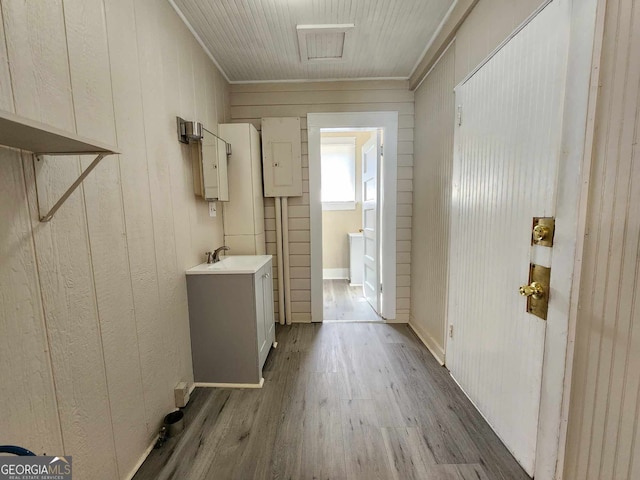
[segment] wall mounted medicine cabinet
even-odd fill
[[[202,196],[206,201],[221,201],[225,202],[229,200],[229,194],[227,168],[227,144],[214,134],[203,128],[202,133],[201,141],[195,143],[191,146],[194,164],[194,185],[196,195]]]
[[[195,194],[202,197],[208,201],[229,201],[228,174],[227,167],[228,157],[231,153],[231,145],[214,133],[208,130],[199,122],[186,121],[177,116],[178,140],[182,143],[188,144],[191,149],[193,177]]]

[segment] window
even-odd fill
[[[356,206],[356,178],[355,137],[324,137],[321,141],[321,198],[324,210],[354,210]]]

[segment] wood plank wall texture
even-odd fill
[[[455,102],[446,98],[458,84],[500,44],[514,30],[542,4],[544,0],[526,0],[519,2],[508,0],[482,0],[474,8],[457,32],[455,42],[447,51],[415,92],[416,130],[414,177],[415,186],[413,227],[412,286],[413,293],[410,323],[437,357],[442,361],[445,347],[444,334],[446,319],[446,292],[444,288],[448,280],[448,254],[450,205],[451,201],[450,178],[453,161],[453,139],[455,111]]]
[[[421,207],[413,218],[413,234],[412,283],[420,294],[411,296],[411,324],[440,362],[444,362],[444,336],[447,305],[447,291],[450,218],[455,106],[453,87],[455,72],[455,48],[451,45],[415,94],[416,105],[415,120],[417,132],[423,132],[415,138],[415,156],[414,179],[419,188],[414,191],[414,204]]]
[[[640,151],[637,146],[640,127],[640,3],[633,0],[609,0],[607,4],[594,144],[581,284],[578,312],[565,470],[565,479],[640,479],[640,415],[638,410],[640,382],[640,279]]]
[[[306,113],[364,111],[399,111],[398,162],[397,253],[397,321],[408,322],[410,303],[411,219],[412,214],[414,97],[406,81],[346,81],[340,82],[279,83],[231,85],[231,114],[233,122],[251,122],[260,130],[262,117],[295,116],[301,117],[303,167],[303,196],[289,199],[290,234],[292,321],[297,322],[311,322],[309,203],[307,130]],[[275,213],[273,199],[265,199],[265,225],[268,254],[276,255]],[[273,282],[277,299],[277,282]],[[274,268],[274,277],[278,272]]]
[[[173,402],[171,389],[178,380],[191,378],[184,268],[200,262],[202,251],[222,243],[221,218],[209,219],[206,204],[193,199],[189,158],[175,140],[173,115],[202,119],[210,127],[224,121],[259,123],[262,116],[302,116],[305,196],[290,201],[294,321],[310,321],[308,158],[305,116],[308,112],[390,110],[400,111],[398,238],[398,320],[408,318],[411,286],[422,297],[433,290],[428,285],[444,281],[445,249],[430,276],[416,277],[416,269],[425,269],[421,232],[435,219],[447,217],[447,188],[439,189],[439,202],[417,194],[412,238],[414,100],[404,81],[240,85],[228,86],[167,3],[150,0],[55,0],[49,3],[0,1],[0,8],[0,90],[0,108],[107,142],[118,143],[123,155],[107,158],[46,226],[37,221],[34,174],[30,159],[8,149],[0,149],[0,327],[3,339],[0,351],[0,404],[5,408],[2,425],[5,438],[39,452],[73,454],[78,478],[124,478],[130,472]],[[566,478],[636,478],[639,474],[638,410],[638,309],[632,309],[638,293],[638,180],[637,143],[640,10],[633,0],[609,0],[597,135],[583,286],[595,294],[581,303],[573,384]],[[443,62],[455,61],[454,75],[447,75],[448,87],[428,78],[416,93],[418,114],[426,106],[430,89],[450,90],[542,1],[482,0],[458,32],[455,47]],[[75,157],[46,160],[36,168],[41,200],[45,209],[89,161]],[[421,179],[433,172],[446,175],[449,159],[430,154],[426,142],[416,142],[416,189],[425,189]],[[274,201],[265,200],[268,253],[275,253]],[[416,323],[425,317],[428,302],[416,302],[412,313]],[[418,138],[438,135],[418,119]],[[431,333],[442,340],[442,324]]]
[[[48,224],[39,224],[31,156],[0,147],[0,371],[2,418],[2,442],[22,445],[40,453],[73,455],[76,478],[114,479],[127,477],[155,435],[163,416],[174,407],[172,388],[181,380],[192,381],[192,371],[184,269],[201,262],[203,252],[223,242],[221,218],[210,219],[206,203],[194,198],[189,152],[176,141],[175,115],[202,120],[210,129],[228,118],[228,85],[167,2],[152,0],[54,0],[46,2],[0,1],[0,108],[103,142],[118,144],[122,154],[105,159]],[[49,207],[92,159],[72,157],[47,159],[36,167],[42,209]]]

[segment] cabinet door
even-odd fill
[[[205,129],[203,129],[203,136],[201,142],[201,148],[202,176],[204,191],[204,198],[211,201],[215,200],[224,201],[229,201],[228,188],[227,167],[226,144]]]
[[[258,357],[261,369],[267,354],[269,345],[267,342],[267,338],[264,320],[265,315],[264,292],[264,286],[266,278],[264,268],[258,271],[255,275],[255,292],[256,312],[257,334]]]
[[[266,275],[263,282],[264,300],[264,321],[266,336],[268,347],[275,341],[275,322],[274,309],[273,286],[273,280],[271,274],[271,263],[268,262]]]

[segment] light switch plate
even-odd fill
[[[214,202],[209,202],[209,216],[211,217],[215,217],[217,216],[217,212],[216,203]]]

